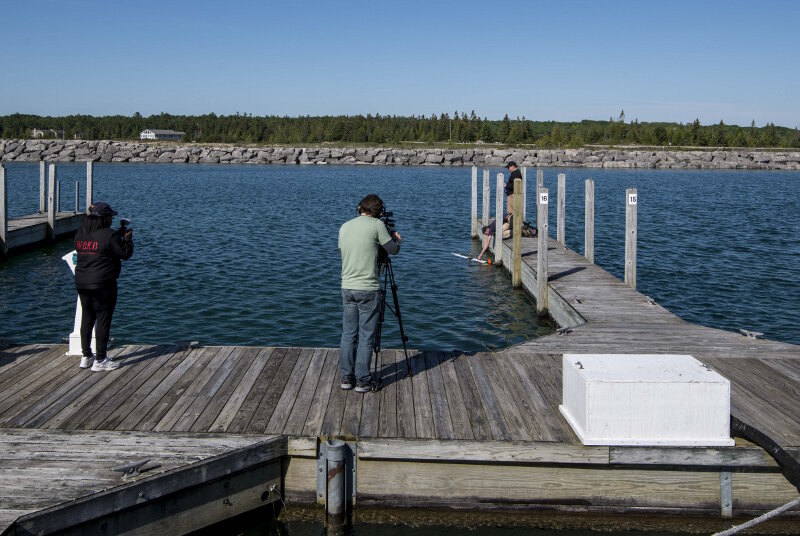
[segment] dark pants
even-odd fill
[[[82,352],[84,356],[92,356],[91,346],[92,332],[94,328],[96,341],[96,359],[100,361],[105,360],[112,318],[117,299],[117,284],[99,289],[78,289],[82,309],[81,330],[80,328]]]

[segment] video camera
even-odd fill
[[[386,210],[386,205],[382,203],[379,218],[385,225],[389,235],[393,237],[395,230],[395,221],[393,218],[393,212]]]
[[[119,228],[116,232],[118,235],[124,239],[126,234],[131,231],[130,227],[131,223],[131,220],[127,218],[120,218],[119,223],[120,223]]]

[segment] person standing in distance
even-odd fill
[[[507,181],[505,185],[505,192],[507,199],[507,214],[513,214],[513,210],[514,182],[516,178],[522,179],[522,173],[518,168],[516,162],[511,161],[506,164],[506,167],[510,173]]]
[[[80,334],[83,357],[81,357],[80,368],[89,368],[93,371],[105,371],[117,369],[120,364],[107,359],[107,348],[112,318],[117,299],[117,282],[121,269],[121,260],[127,260],[132,256],[134,248],[131,230],[122,228],[116,231],[110,229],[114,215],[119,214],[106,203],[98,201],[89,207],[89,214],[74,238],[77,255],[77,262],[75,272],[75,284],[80,300],[82,311]],[[92,355],[91,342],[93,329],[96,337],[96,356]]]
[[[362,199],[357,208],[359,215],[343,224],[339,230],[338,245],[342,261],[341,282],[343,306],[343,316],[339,363],[342,389],[348,390],[354,387],[357,392],[364,393],[370,391],[372,380],[370,367],[380,310],[381,297],[378,264],[379,247],[391,255],[398,254],[402,237],[396,232],[391,237],[385,225],[379,218],[382,214],[384,205],[380,197],[371,193]]]

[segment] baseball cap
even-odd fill
[[[107,203],[103,202],[94,202],[89,208],[90,215],[99,216],[106,216],[110,215],[113,216],[118,214],[118,212],[113,210]]]
[[[514,167],[518,167],[515,161],[509,161],[505,166],[507,169],[513,166]]]

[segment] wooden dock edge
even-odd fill
[[[572,328],[582,325],[587,322],[575,308],[548,283],[548,304],[549,316],[556,324],[558,328]],[[537,299],[537,278],[535,269],[523,261],[521,265],[521,280],[522,286],[532,298]],[[512,259],[513,253],[513,248],[510,240],[503,240],[503,251],[502,259]],[[511,274],[512,266],[510,262],[505,262],[501,264],[505,270]],[[479,230],[482,226],[482,221],[477,219],[474,223]],[[477,238],[483,241],[483,235],[479,233]],[[494,246],[490,245],[490,250],[494,252]],[[557,242],[554,241],[554,248]],[[548,242],[553,241],[549,238]]]
[[[126,532],[169,533],[187,533],[244,513],[281,499],[283,462],[287,452],[286,436],[280,436],[168,471],[20,517],[3,532],[2,536],[12,536],[38,534],[117,534]]]
[[[370,439],[360,439],[356,445],[356,508],[439,508],[482,511],[543,511],[567,514],[651,513],[674,517],[677,524],[685,514],[714,518],[726,517],[725,498],[732,497],[732,512],[736,515],[754,515],[762,513],[797,497],[797,490],[780,474],[774,461],[760,448],[740,440],[736,447],[586,447],[572,444],[540,442],[510,442],[420,439]],[[317,438],[291,438],[284,475],[286,504],[311,506],[317,502]],[[791,452],[800,459],[800,448]]]

